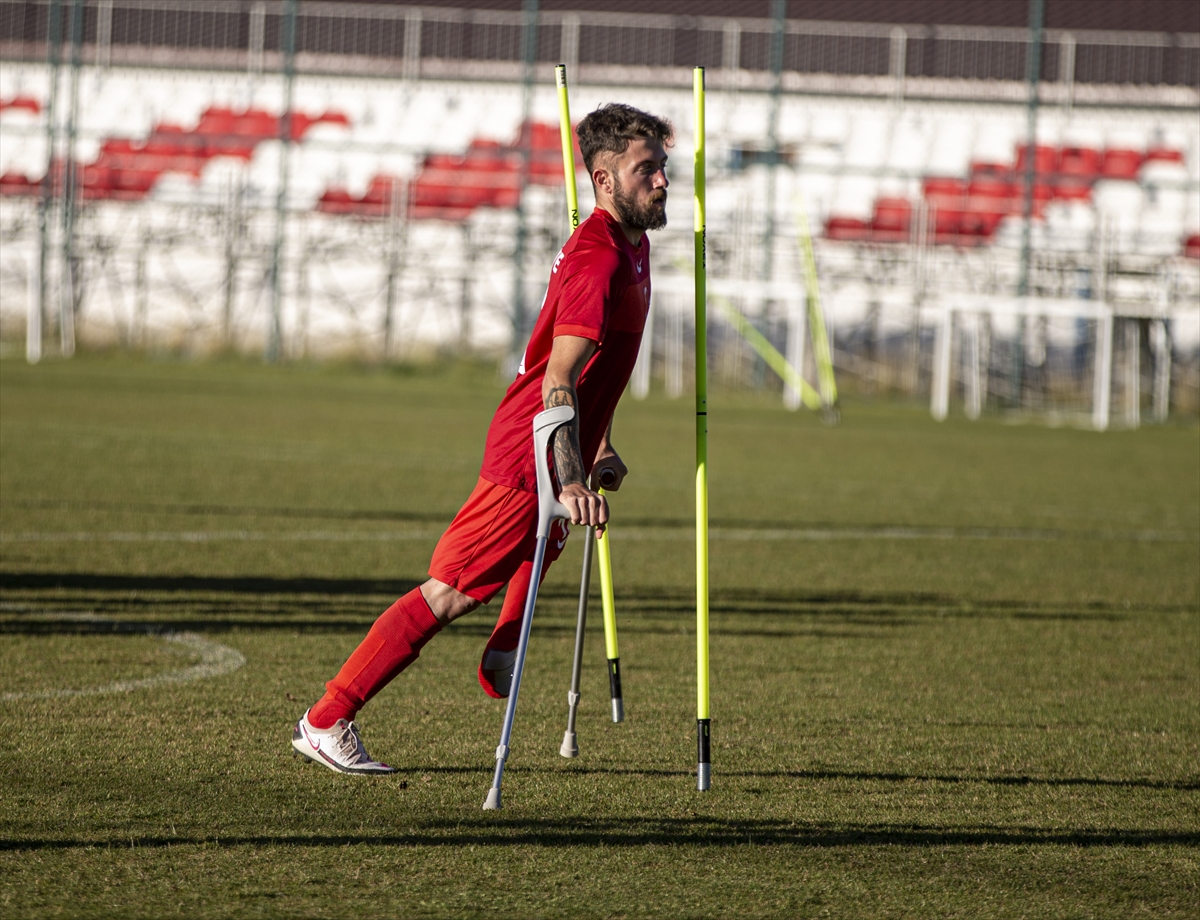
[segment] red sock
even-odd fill
[[[351,721],[363,705],[417,658],[421,649],[442,627],[417,587],[388,608],[375,622],[365,638],[351,655],[333,679],[326,684],[327,692],[308,714],[309,723],[319,729],[331,728],[341,717]]]

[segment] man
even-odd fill
[[[379,617],[363,641],[327,686],[326,693],[294,726],[293,747],[307,758],[342,773],[377,775],[395,771],[368,756],[353,719],[365,703],[417,658],[422,647],[448,623],[488,602],[508,583],[503,609],[480,662],[479,681],[488,694],[499,699],[508,696],[524,604],[531,576],[538,508],[531,419],[543,409],[567,404],[576,410],[575,420],[557,431],[552,446],[562,504],[570,511],[571,523],[603,527],[609,516],[605,499],[587,487],[592,470],[611,470],[616,491],[628,470],[610,443],[612,416],[637,358],[650,296],[649,244],[644,231],[666,226],[666,148],[673,136],[669,122],[625,105],[609,104],[591,113],[577,126],[580,147],[595,190],[597,209],[581,224],[553,262],[548,289],[519,370],[490,424],[479,482],[433,552],[428,581],[401,598]],[[540,579],[562,551],[568,532],[563,522],[554,522]]]

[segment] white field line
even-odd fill
[[[1177,543],[1200,541],[1200,535],[1186,531],[1097,529],[1080,531],[1001,528],[882,527],[878,528],[733,528],[713,527],[708,534],[711,540],[740,542],[806,542],[840,540],[962,540],[1057,541],[1093,540],[1123,542]],[[434,540],[443,535],[441,530],[365,531],[234,531],[127,532],[24,532],[0,534],[0,544],[21,543],[93,542],[106,543],[169,542],[194,543],[219,542],[384,542]],[[618,523],[613,525],[612,536],[618,541],[693,541],[693,527],[621,527]]]
[[[123,693],[173,684],[181,684],[221,676],[237,670],[246,663],[244,656],[238,651],[189,632],[155,634],[164,641],[180,647],[180,651],[199,657],[201,661],[191,666],[142,679],[119,681],[85,689],[57,689],[42,691],[0,693],[0,701],[48,699]],[[155,636],[151,627],[145,631]]]

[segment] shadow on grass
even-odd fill
[[[1099,540],[1123,542],[1196,542],[1197,534],[1189,531],[1120,531],[1108,529],[1087,530],[1054,528],[986,527],[951,527],[928,525],[898,525],[894,522],[868,522],[852,525],[829,520],[767,520],[762,518],[710,517],[710,528],[752,531],[777,531],[802,530],[834,537],[841,535],[916,538],[978,538],[1036,540]],[[141,514],[246,518],[425,523],[448,525],[456,512],[456,507],[433,511],[237,505],[202,503],[165,503],[88,500],[17,499],[4,502],[4,507],[67,512],[94,511]],[[621,515],[619,522],[622,527],[664,530],[692,530],[695,525],[695,518],[663,516],[641,517]]]
[[[952,784],[967,784],[974,783],[999,786],[1103,787],[1176,791],[1200,791],[1200,779],[1174,781],[1137,778],[1123,779],[1081,777],[1035,777],[1026,775],[978,776],[946,774],[912,774],[893,772],[818,770],[720,770],[720,776],[729,778],[827,780],[906,783],[929,782]],[[685,770],[588,767],[573,766],[566,769],[554,768],[512,768],[512,772],[532,774],[560,774],[567,772],[585,775],[635,775],[669,777],[694,777],[694,771]],[[409,772],[460,774],[470,775],[484,773],[491,770],[472,766],[429,766],[412,768]]]
[[[818,848],[867,847],[1026,846],[1109,847],[1200,846],[1200,832],[1121,828],[1055,828],[984,826],[967,829],[916,825],[867,825],[823,826],[776,820],[732,820],[700,815],[690,818],[587,818],[535,819],[496,817],[434,822],[402,833],[380,834],[276,834],[215,836],[124,836],[120,838],[59,838],[35,840],[0,838],[0,851],[71,850],[93,848],[165,848],[189,845],[228,848],[250,847],[443,846],[629,847],[682,845],[720,848],[743,846],[784,846]]]
[[[36,616],[40,613],[87,613],[115,618],[121,615],[152,618],[165,627],[207,631],[235,629],[339,630],[358,631],[375,619],[390,602],[419,584],[413,580],[231,576],[148,576],[61,572],[0,572],[0,589],[8,619],[0,625],[0,633],[70,631]],[[797,591],[713,591],[709,608],[717,618],[712,630],[714,635],[777,637],[797,636],[877,638],[892,630],[934,618],[969,617],[1078,621],[1115,621],[1132,615],[1115,605],[1037,606],[1018,601],[969,602],[951,596],[926,593],[811,592]],[[652,633],[675,632],[689,628],[680,616],[692,613],[696,601],[690,589],[653,588],[618,594],[623,630]],[[545,618],[546,606],[575,608],[575,589],[549,586],[541,593],[543,615],[537,626],[540,633],[573,632],[573,624]],[[491,616],[485,611],[453,627],[468,634],[491,635]],[[721,615],[774,617],[772,624],[749,627],[745,621],[721,624]]]

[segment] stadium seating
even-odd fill
[[[969,160],[966,175],[926,175],[921,184],[920,198],[928,214],[927,225],[934,243],[964,247],[983,245],[996,241],[996,233],[1007,219],[1024,215],[1026,180],[1032,163],[1032,214],[1048,244],[1061,243],[1067,248],[1085,249],[1094,220],[1083,217],[1079,209],[1093,207],[1095,194],[1103,187],[1104,210],[1113,212],[1116,232],[1131,250],[1160,254],[1174,251],[1182,229],[1181,183],[1186,180],[1184,151],[1163,145],[1149,145],[1144,152],[1125,145],[1099,148],[1076,144],[1028,146],[1017,142],[1009,161],[992,157]],[[907,242],[912,238],[914,202],[891,195],[878,195],[869,222],[837,200],[825,222],[825,236],[832,240],[879,243]],[[1166,204],[1155,205],[1155,187],[1161,181]],[[1046,223],[1049,205],[1057,205],[1052,222]]]
[[[169,172],[197,178],[214,158],[224,156],[250,161],[261,142],[278,138],[281,128],[279,117],[261,109],[247,108],[240,110],[214,105],[204,109],[195,128],[189,129],[172,122],[158,122],[144,141],[122,136],[102,140],[95,160],[81,164],[81,195],[84,199],[141,200],[149,194],[161,176]],[[328,111],[315,117],[297,111],[291,119],[290,133],[293,140],[301,140],[310,127],[323,123],[346,125],[348,120],[344,113]],[[9,171],[0,180],[0,195],[28,195],[37,193],[43,180]],[[36,100],[19,97],[3,104],[3,108],[23,108],[30,111],[41,111]],[[57,161],[52,166],[51,175],[56,184],[61,182],[62,164]]]
[[[331,184],[317,201],[316,208],[323,213],[372,218],[388,217],[395,205],[404,208],[408,217],[418,220],[463,221],[479,208],[515,209],[519,199],[523,144],[528,144],[529,158],[526,180],[528,184],[554,186],[564,182],[560,131],[557,125],[532,121],[520,125],[516,138],[509,144],[483,138],[472,139],[463,155],[431,153],[424,156],[417,174],[405,187],[398,176],[376,174],[364,194],[355,198],[343,187]],[[575,149],[576,163],[583,163],[577,144]]]
[[[22,110],[34,115],[41,114],[41,103],[36,99],[27,95],[18,94],[10,99],[0,99],[0,111],[13,110]]]

